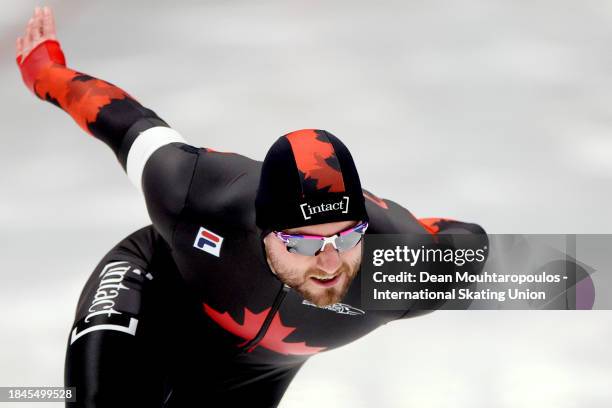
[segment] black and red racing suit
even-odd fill
[[[359,272],[342,302],[325,308],[316,307],[279,281],[270,271],[262,250],[261,232],[255,225],[254,201],[262,162],[235,153],[224,153],[188,145],[177,131],[125,92],[111,84],[65,67],[57,42],[46,41],[20,64],[25,80],[37,96],[65,110],[87,132],[109,145],[132,181],[143,192],[152,224],[127,237],[108,253],[93,271],[81,295],[69,341],[66,363],[66,386],[77,386],[77,406],[210,406],[276,406],[294,375],[310,356],[342,346],[389,322],[424,314],[423,310],[377,311],[361,309]],[[364,190],[370,225],[367,233],[437,234],[451,231],[486,235],[480,226],[446,219],[418,219],[394,201],[379,198]]]

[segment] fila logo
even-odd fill
[[[222,243],[224,239],[223,237],[201,226],[195,239],[193,246],[196,248],[215,256],[219,258]]]
[[[336,211],[340,210],[344,214],[348,213],[349,197],[344,195],[341,200],[341,201],[329,203],[322,203],[318,205],[311,205],[308,203],[304,203],[300,205],[301,211],[305,220],[311,219],[313,215],[330,211]]]

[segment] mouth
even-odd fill
[[[335,285],[340,279],[341,274],[337,274],[337,275],[329,277],[310,277],[311,280],[316,284],[323,287],[331,287]]]

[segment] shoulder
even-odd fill
[[[422,233],[427,232],[414,215],[407,209],[392,200],[380,198],[367,190],[363,189],[369,221],[369,226],[368,230],[370,233],[385,234],[416,233]]]
[[[370,226],[369,231],[376,233],[387,234],[410,233],[428,233],[434,235],[440,233],[457,233],[486,234],[484,228],[475,223],[461,221],[449,218],[439,217],[418,218],[406,208],[391,200],[379,198],[372,193],[364,189],[363,193],[366,200],[366,208],[370,221]]]
[[[254,205],[261,169],[261,162],[236,153],[219,152],[210,149],[202,148],[199,152],[186,204],[187,211],[193,216],[198,216],[222,220],[226,228],[235,229],[253,229],[255,224]]]

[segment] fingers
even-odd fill
[[[29,19],[26,27],[26,31],[24,36],[17,39],[16,44],[16,49],[17,57],[22,56],[24,59],[29,53],[29,52],[39,44],[49,39],[56,40],[56,31],[53,13],[50,7],[45,6],[44,8],[36,7],[34,10],[33,17]]]
[[[45,6],[42,11],[42,34],[44,38],[51,39],[56,39],[56,34],[54,18],[52,10],[49,7]]]
[[[42,36],[42,22],[43,16],[42,11],[40,7],[36,7],[34,12],[33,23],[31,27],[32,31],[31,32],[31,36],[33,44],[35,43],[39,43]]]
[[[33,24],[33,18],[30,18],[27,24],[26,28],[26,32],[23,38],[24,40],[23,45],[25,53],[26,52],[30,49],[31,49],[32,41],[32,34],[33,28],[32,30]]]
[[[22,37],[18,37],[16,41],[16,56],[17,58],[22,54],[23,50],[23,39]]]

